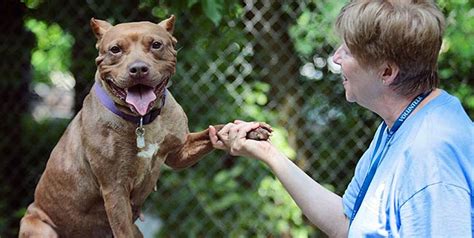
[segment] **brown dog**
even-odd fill
[[[171,17],[157,24],[146,22],[126,23],[113,26],[105,21],[91,19],[91,26],[98,40],[97,45],[99,55],[96,60],[98,67],[95,77],[95,85],[84,101],[82,110],[76,115],[53,151],[35,191],[35,201],[29,207],[20,224],[20,237],[143,237],[134,222],[140,215],[140,208],[146,198],[152,191],[158,179],[163,162],[173,168],[184,168],[196,163],[201,157],[212,150],[207,130],[196,133],[189,133],[186,116],[181,107],[166,88],[167,81],[175,72],[176,60],[175,39],[172,35],[175,17]]]

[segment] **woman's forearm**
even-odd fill
[[[331,237],[347,237],[347,234],[349,222],[343,211],[343,205],[341,197],[325,188],[315,181],[280,152],[276,151],[268,154],[267,158],[262,159],[273,171],[294,200],[309,220],[321,230]]]

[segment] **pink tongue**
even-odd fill
[[[141,85],[137,85],[137,86],[130,87],[127,91],[126,102],[133,106],[139,114],[143,116],[147,113],[150,103],[152,103],[156,98],[156,96],[154,92],[152,87],[149,87]]]

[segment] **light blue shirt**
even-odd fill
[[[441,90],[440,95],[432,100],[417,112],[409,117],[398,130],[385,148],[386,153],[377,170],[359,210],[349,230],[349,237],[474,237],[474,124],[464,110],[458,99]],[[356,198],[369,169],[376,141],[374,139],[370,146],[357,164],[354,176],[343,196],[343,203],[345,215],[350,219]],[[381,132],[380,126],[374,138],[378,138],[380,132],[387,136],[387,131]],[[386,143],[384,138],[380,148]],[[377,154],[383,151],[379,148]]]

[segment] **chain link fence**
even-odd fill
[[[224,16],[217,28],[196,5],[179,11],[166,10],[167,2],[91,0],[85,1],[24,1],[4,0],[0,9],[0,50],[2,56],[0,71],[4,77],[0,82],[1,107],[0,170],[1,177],[0,198],[0,237],[15,237],[18,231],[18,223],[28,204],[32,202],[34,189],[52,149],[70,120],[81,107],[82,100],[92,86],[95,69],[95,39],[89,27],[90,17],[105,19],[115,23],[140,20],[159,21],[171,13],[177,16],[175,35],[178,40],[178,65],[170,90],[187,113],[191,131],[201,130],[212,124],[221,124],[237,119],[266,121],[276,129],[273,140],[294,162],[315,179],[341,196],[349,182],[356,162],[368,145],[379,120],[374,114],[345,101],[344,91],[338,75],[331,73],[328,59],[337,44],[337,39],[332,33],[332,22],[343,3],[328,1],[297,1],[245,0],[239,3],[239,17]],[[163,237],[321,237],[321,233],[307,221],[278,181],[262,163],[245,158],[232,158],[219,151],[214,151],[193,167],[180,171],[174,171],[164,168],[155,193],[146,201],[145,212],[148,221],[140,225],[148,238],[155,235]]]

